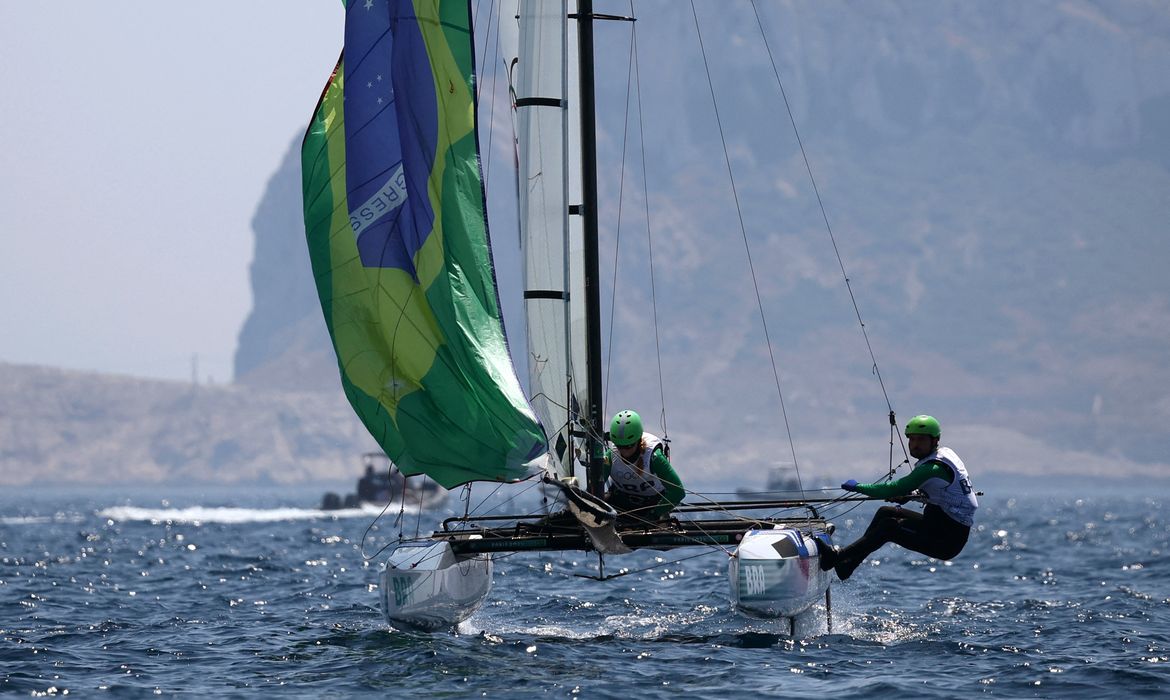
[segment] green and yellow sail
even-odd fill
[[[544,434],[520,388],[504,335],[491,258],[476,128],[473,37],[467,0],[349,0],[346,11],[344,52],[319,102],[301,148],[306,237],[323,312],[337,354],[343,388],[358,415],[386,453],[405,474],[425,473],[448,488],[474,480],[510,481],[526,476],[528,463],[547,449]]]

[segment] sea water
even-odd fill
[[[493,589],[483,609],[452,632],[422,634],[391,629],[378,609],[378,549],[437,523],[438,516],[385,516],[374,525],[371,512],[321,513],[307,494],[221,492],[217,494],[74,492],[19,488],[0,495],[0,693],[39,697],[116,692],[121,695],[376,694],[395,696],[644,698],[778,696],[851,698],[992,696],[1061,698],[1170,695],[1170,526],[1166,491],[988,494],[967,549],[947,564],[890,545],[881,550],[846,582],[833,582],[830,615],[822,605],[791,629],[788,622],[748,619],[729,608],[726,551],[701,548],[606,557],[604,573],[624,575],[597,582],[598,556],[579,552],[498,557]],[[877,503],[834,512],[839,543],[858,536]]]

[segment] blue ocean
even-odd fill
[[[0,693],[35,697],[117,695],[374,694],[402,697],[540,697],[643,698],[777,696],[849,698],[995,696],[1018,698],[1088,698],[1170,695],[1170,525],[1166,490],[989,492],[983,499],[976,530],[962,556],[946,564],[889,545],[833,590],[831,620],[822,608],[800,620],[794,635],[787,622],[749,619],[729,609],[726,553],[695,548],[606,558],[606,573],[630,572],[611,581],[595,582],[596,554],[516,554],[497,559],[494,588],[484,608],[453,632],[422,634],[390,629],[378,608],[379,549],[418,529],[429,530],[441,515],[385,517],[350,511],[343,517],[315,510],[319,492],[168,489],[149,492],[10,489],[0,497]],[[835,518],[840,543],[860,534],[877,504],[866,503]]]

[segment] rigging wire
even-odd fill
[[[636,98],[640,159],[646,227],[650,289],[655,345],[655,355],[660,401],[660,420],[663,430],[663,440],[669,443],[669,431],[667,423],[658,307],[657,301],[653,238],[649,212],[644,124],[640,83],[639,55],[637,48],[637,24],[632,0],[629,1],[631,36],[628,64],[622,140],[617,209],[617,222],[612,270],[611,303],[609,325],[610,331],[607,350],[605,388],[608,395],[614,343],[619,254],[620,250],[622,217],[624,210],[625,179],[628,152],[631,109],[631,90]]]
[[[629,121],[629,109],[632,79],[632,69],[627,69],[627,79],[622,140],[622,155],[619,173],[619,184],[615,241],[613,253],[611,295],[609,326],[610,331],[607,346],[605,366],[606,372],[603,387],[603,412],[607,403],[610,383],[610,371],[613,365],[613,345],[615,334],[615,325],[619,255],[621,239],[621,227],[623,210],[626,156],[626,150],[628,143]],[[634,53],[634,42],[632,37],[630,46],[631,66]]]
[[[767,38],[764,26],[755,0],[750,0],[753,10],[790,122],[812,187],[841,272],[862,334],[871,359],[872,370],[877,379],[889,412],[891,422],[896,426],[895,413],[879,369],[878,362],[867,332],[863,318],[848,275],[817,184],[784,87],[773,52]],[[891,456],[889,474],[893,474],[893,460]],[[905,454],[905,445],[899,437]]]
[[[667,425],[666,409],[667,403],[665,397],[660,336],[659,317],[657,306],[656,281],[653,248],[653,235],[650,223],[649,190],[647,179],[645,135],[642,105],[643,107],[640,79],[640,63],[637,48],[637,23],[631,23],[634,79],[636,84],[638,126],[643,186],[643,201],[645,212],[646,229],[649,259],[650,281],[656,362],[658,374],[663,440],[669,444],[669,433]],[[630,0],[630,13],[633,17],[633,0]]]
[[[706,51],[697,14],[693,0],[691,0],[691,7],[708,85],[724,155],[725,162],[735,204],[740,229],[747,256],[748,265],[762,325],[782,414],[784,424],[787,433],[797,478],[802,494],[804,490],[790,424],[787,414],[779,373],[769,332],[761,294],[758,283],[738,192],[714,88]]]
[[[484,160],[482,174],[485,193],[486,192],[490,175],[490,163],[493,150],[492,146],[494,133],[494,115],[497,102],[497,92],[496,88],[500,70],[498,65],[492,73],[492,80],[490,93],[491,97],[491,107],[488,120],[487,156]],[[490,1],[489,6],[486,33],[483,52],[478,66],[486,66],[487,54],[487,48],[491,38],[493,24],[492,17],[495,12],[497,3]],[[497,23],[494,44],[495,54],[499,55],[500,32]],[[478,115],[480,92],[478,80],[475,95],[476,102],[475,109]],[[479,7],[477,3],[476,14],[479,15]]]
[[[403,475],[403,479],[400,496],[398,500],[399,508],[392,524],[399,529],[396,539],[389,541],[383,545],[372,555],[365,555],[365,547],[366,541],[382,517],[386,515],[390,507],[395,501],[392,488],[389,493],[389,499],[382,509],[367,526],[363,533],[359,547],[359,551],[364,560],[370,561],[377,557],[390,546],[394,544],[412,540],[417,541],[421,539],[421,523],[424,509],[421,494],[419,498],[418,506],[415,510],[415,530],[413,538],[405,537],[403,527],[405,522],[407,486],[411,477]],[[387,476],[392,478],[394,472],[396,468],[391,460],[387,459]],[[421,482],[425,485],[427,477],[423,474]],[[420,493],[424,488],[420,486]]]

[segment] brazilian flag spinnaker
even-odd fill
[[[544,434],[520,388],[504,336],[491,259],[476,132],[473,35],[467,0],[349,0],[346,10],[344,51],[316,109],[302,147],[304,211],[307,240],[323,312],[337,354],[343,387],[357,414],[387,454],[405,474],[424,473],[448,488],[473,480],[511,481],[527,475],[525,464],[546,450]]]

